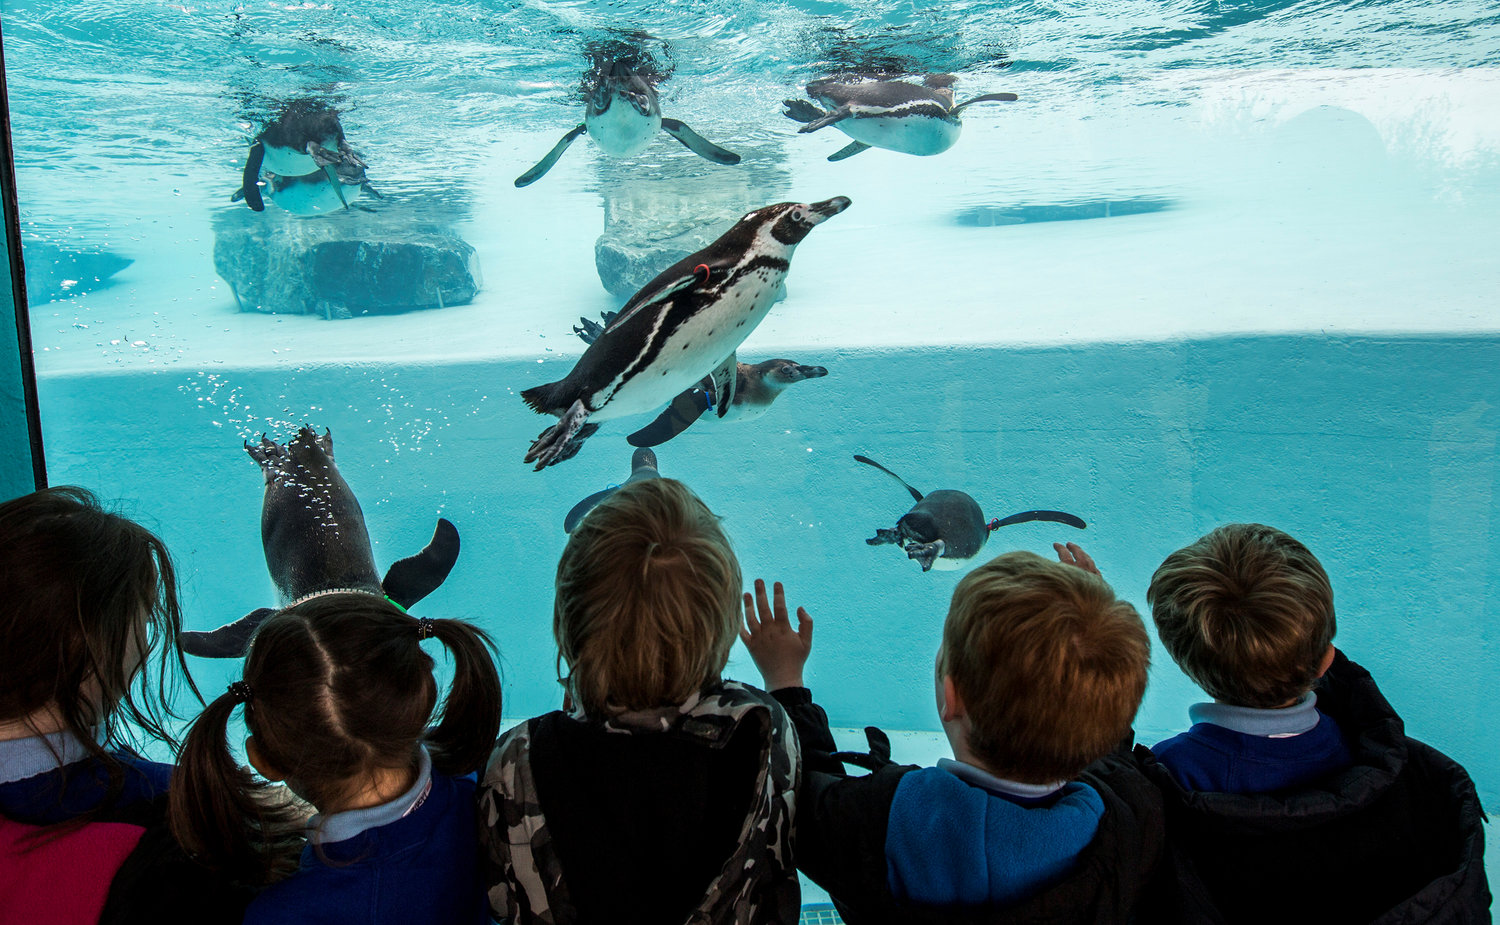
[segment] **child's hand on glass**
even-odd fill
[[[1092,559],[1081,547],[1074,543],[1070,542],[1066,544],[1058,543],[1053,544],[1055,550],[1061,563],[1074,566],[1083,570],[1102,577],[1101,573]]]
[[[761,674],[766,691],[804,686],[802,670],[810,654],[814,621],[803,607],[797,609],[798,627],[793,629],[788,615],[783,586],[779,581],[774,584],[774,609],[767,597],[765,581],[757,579],[755,583],[755,595],[744,593],[744,622],[740,636]]]

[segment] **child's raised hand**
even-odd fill
[[[755,595],[744,593],[744,624],[740,636],[762,676],[765,689],[771,691],[784,688],[804,686],[802,670],[810,654],[814,621],[803,607],[797,609],[798,627],[793,629],[788,615],[783,586],[779,581],[774,584],[774,609],[767,597],[765,581],[757,579],[755,583]]]
[[[1061,563],[1074,566],[1083,570],[1102,577],[1101,573],[1090,556],[1077,544],[1069,542],[1065,544],[1059,543],[1053,544],[1055,550]]]

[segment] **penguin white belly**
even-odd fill
[[[898,116],[854,117],[841,120],[834,125],[851,138],[868,145],[919,156],[936,155],[949,149],[955,144],[961,131],[961,125],[952,121],[926,116]]]
[[[287,184],[276,190],[276,182],[267,187],[267,197],[280,208],[294,215],[309,216],[341,211],[346,208],[346,203],[351,203],[360,197],[362,190],[360,185],[342,184],[343,199],[341,200],[331,181],[321,171],[307,177],[280,178],[280,182]]]
[[[587,115],[585,121],[587,131],[601,150],[612,156],[626,157],[638,154],[648,147],[661,127],[661,116],[658,111],[644,116],[627,100],[617,98],[610,107],[602,113]]]
[[[284,177],[298,177],[320,170],[320,166],[311,155],[302,150],[268,144],[263,144],[262,170]],[[331,136],[320,141],[320,146],[335,153],[338,149],[337,139]]]
[[[743,280],[731,291],[697,313],[669,336],[654,360],[647,368],[636,370],[602,407],[591,415],[591,421],[600,421],[657,410],[683,391],[696,385],[736,349],[766,315],[773,304],[782,273],[766,270],[756,278]],[[589,398],[595,406],[609,395],[612,384]]]
[[[954,571],[962,569],[970,564],[971,559],[958,559],[943,557],[941,556],[933,560],[932,569],[943,571]]]

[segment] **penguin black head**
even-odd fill
[[[813,203],[780,203],[764,207],[746,215],[741,221],[751,221],[759,225],[770,224],[771,236],[784,245],[793,246],[800,243],[818,224],[848,208],[852,201],[848,197],[838,196],[821,202]]]
[[[829,373],[826,368],[819,366],[805,366],[788,359],[777,358],[757,364],[761,371],[763,379],[771,384],[783,386],[808,379],[824,377]]]

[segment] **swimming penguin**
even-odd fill
[[[268,569],[281,599],[281,609],[318,596],[334,593],[362,593],[385,598],[405,610],[443,584],[459,554],[459,536],[452,522],[440,518],[431,541],[419,554],[394,563],[381,580],[375,567],[371,545],[360,505],[339,472],[333,459],[331,432],[320,436],[304,425],[293,440],[283,446],[263,436],[260,445],[245,444],[246,452],[260,464],[266,481],[261,517],[262,541]],[[212,658],[243,657],[257,628],[277,609],[260,607],[238,620],[209,632],[180,632],[180,649],[189,654]]]
[[[807,94],[827,108],[827,112],[804,100],[784,100],[784,115],[803,124],[798,133],[809,133],[832,124],[855,141],[826,158],[830,161],[841,161],[873,146],[920,156],[936,155],[951,148],[961,133],[960,111],[978,102],[1017,100],[1015,93],[984,94],[954,106],[952,75],[929,75],[919,84],[860,75],[843,75],[808,83]]]
[[[361,195],[366,193],[377,199],[384,198],[367,181],[347,183],[342,176],[336,174],[332,179],[323,172],[319,171],[307,175],[290,177],[266,173],[265,196],[286,212],[300,216],[320,215],[352,208]],[[237,201],[243,193],[238,191],[232,199]],[[367,206],[359,204],[358,208],[371,211]]]
[[[1057,522],[1084,530],[1086,523],[1074,515],[1058,511],[1033,510],[986,522],[979,504],[966,493],[954,490],[940,490],[924,495],[906,483],[892,471],[864,456],[854,455],[855,460],[881,470],[901,483],[917,502],[909,512],[901,517],[894,529],[878,529],[875,537],[866,540],[868,545],[903,544],[909,558],[919,561],[924,572],[936,567],[941,570],[959,569],[981,550],[991,532],[1003,526],[1030,521]]]
[[[746,421],[760,417],[788,385],[793,383],[826,376],[828,372],[825,367],[801,365],[790,359],[778,358],[754,364],[738,363],[732,405],[721,415],[723,421]],[[707,376],[695,386],[679,394],[652,423],[630,435],[627,440],[632,446],[643,447],[659,446],[679,434],[717,404],[717,394],[712,378]],[[592,343],[617,313],[605,312],[602,316],[605,325],[581,318],[582,327],[574,326],[574,332],[586,343]]]
[[[296,99],[287,104],[273,121],[267,124],[250,147],[243,171],[242,186],[231,199],[238,202],[242,197],[253,211],[264,211],[264,204],[258,187],[262,171],[280,178],[303,178],[316,172],[325,175],[332,190],[342,192],[342,186],[366,186],[366,163],[347,144],[337,111],[315,99]]]
[[[571,457],[601,421],[655,410],[706,376],[712,375],[721,418],[733,404],[737,378],[736,349],[766,315],[787,272],[796,246],[819,224],[849,207],[850,199],[841,196],[815,203],[777,203],[748,213],[711,244],[668,268],[628,300],[612,323],[601,332],[564,379],[525,390],[520,396],[534,411],[559,416],[559,422],[541,433],[524,457],[539,470]]]
[[[698,155],[719,164],[732,165],[740,163],[740,156],[707,141],[681,121],[662,117],[657,91],[648,77],[625,61],[601,62],[585,83],[592,91],[588,94],[584,121],[571,130],[533,167],[515,180],[515,187],[526,187],[546,174],[578,137],[586,132],[605,153],[617,157],[628,157],[638,154],[646,148],[659,130],[666,132]]]
[[[621,485],[614,485],[590,495],[575,505],[565,517],[564,532],[571,533],[586,514],[621,487],[636,482],[661,477],[656,456],[651,449],[642,447],[635,450],[632,456],[632,473]]]

